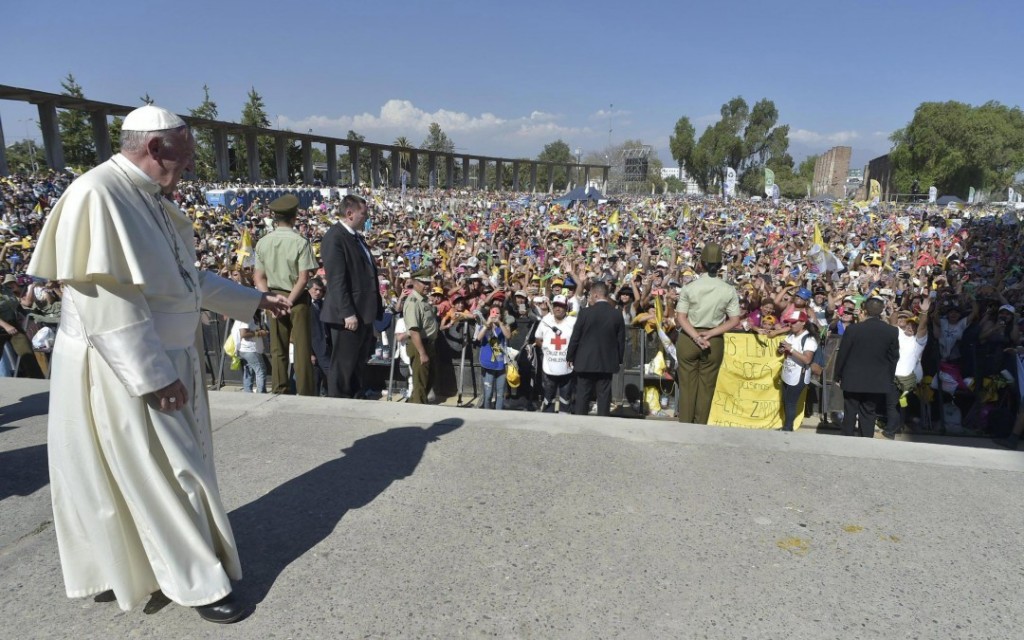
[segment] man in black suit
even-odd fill
[[[327,389],[330,367],[331,342],[330,333],[321,318],[321,311],[323,307],[326,288],[325,284],[318,276],[311,280],[309,291],[311,300],[310,309],[310,332],[315,381],[314,383],[315,395],[324,395]]]
[[[611,396],[611,378],[619,369],[623,361],[625,346],[625,326],[622,313],[608,300],[608,286],[599,280],[590,286],[590,304],[579,312],[568,346],[566,360],[572,367],[577,379],[576,415],[588,415],[590,398],[596,390],[597,402],[597,416],[608,416],[610,412]]]
[[[896,366],[899,358],[898,328],[882,321],[880,317],[886,303],[881,298],[873,297],[864,303],[865,321],[847,327],[841,341],[835,365],[835,379],[839,383],[844,395],[844,416],[842,424],[842,435],[855,436],[855,423],[859,423],[859,436],[873,438],[878,412],[885,410],[886,394],[894,383]]]
[[[358,397],[364,391],[361,374],[374,347],[373,321],[383,316],[383,304],[379,293],[377,269],[369,248],[361,234],[368,216],[368,208],[364,198],[348,194],[342,199],[342,220],[327,231],[321,244],[321,253],[327,280],[327,293],[320,317],[330,330],[332,350],[328,380],[328,396],[351,398]]]

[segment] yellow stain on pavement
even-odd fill
[[[778,548],[788,551],[793,554],[803,556],[810,552],[810,542],[801,538],[791,537],[778,540],[776,544]]]
[[[843,528],[844,531],[848,533],[860,533],[864,531],[864,527],[857,525],[845,525]]]

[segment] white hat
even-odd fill
[[[157,131],[181,128],[187,125],[185,121],[177,115],[165,109],[152,105],[145,105],[129,113],[124,119],[121,127],[122,131]]]
[[[668,262],[664,260],[659,260],[656,264],[657,267],[666,268],[669,266]]]
[[[1016,310],[1014,306],[1007,304],[1003,304],[999,309],[999,311],[1007,311],[1012,314],[1014,314]]]
[[[553,297],[552,301],[552,305],[568,306],[566,297],[561,295]]]
[[[407,280],[412,278],[411,273],[408,271],[404,271],[399,274],[398,278],[402,280]]]

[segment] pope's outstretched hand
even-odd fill
[[[259,308],[268,311],[275,317],[281,317],[287,315],[290,311],[292,305],[286,296],[275,294],[265,293],[260,303]]]

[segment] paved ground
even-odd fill
[[[50,512],[45,449],[46,383],[5,379],[0,390],[0,636],[15,638],[232,638],[878,638],[1019,638],[1024,620],[1020,534],[1024,529],[1024,453],[919,443],[848,439],[805,431],[783,434],[645,421],[566,417],[394,404],[213,393],[217,466],[247,575],[236,590],[254,606],[248,618],[228,628],[215,627],[173,603],[151,614],[64,597]]]

